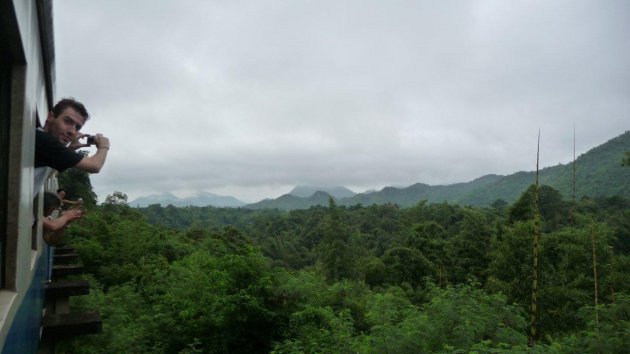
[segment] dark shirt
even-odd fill
[[[36,130],[35,163],[34,168],[47,166],[61,172],[78,164],[83,158],[84,156],[63,145],[58,139],[47,133],[38,129]]]

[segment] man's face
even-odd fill
[[[72,108],[68,106],[61,114],[56,117],[50,112],[43,130],[59,139],[62,144],[66,145],[76,137],[85,122],[84,118]]]
[[[65,197],[65,193],[66,195],[65,191],[60,191],[58,194],[61,199],[64,199]]]

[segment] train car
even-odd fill
[[[34,353],[38,352],[42,330],[42,320],[45,310],[44,296],[50,264],[48,246],[43,242],[41,226],[43,191],[56,189],[56,179],[50,179],[41,190],[33,190],[35,130],[44,121],[54,102],[55,82],[52,2],[48,0],[2,0],[0,4],[0,205],[0,350],[4,353]]]

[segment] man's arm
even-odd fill
[[[97,147],[97,151],[94,155],[85,157],[78,162],[74,167],[87,172],[92,173],[99,173],[106,160],[110,145],[109,139],[100,134],[95,135],[95,142]]]
[[[67,205],[74,206],[82,205],[84,203],[81,201],[75,201],[67,200],[63,199],[62,202],[63,205]]]
[[[54,232],[64,229],[68,224],[82,217],[82,210],[70,210],[63,213],[62,215],[55,219],[51,219],[45,218],[43,220],[43,227],[45,231],[49,231]]]
[[[58,218],[54,219],[44,218],[43,221],[43,226],[44,232],[43,236],[44,240],[47,244],[51,246],[55,246],[63,240],[65,234],[65,230],[68,225],[74,221],[82,217],[82,211],[76,209],[63,212]]]
[[[107,153],[109,149],[107,146],[107,148],[103,147],[104,148],[98,148],[96,153],[91,156],[87,156],[80,160],[75,167],[81,170],[91,173],[98,173],[101,169],[106,161]]]

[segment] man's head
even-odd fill
[[[57,208],[61,207],[62,202],[61,201],[60,197],[51,192],[45,192],[44,194],[43,213],[45,217],[46,217],[52,214]]]
[[[58,190],[57,188],[57,192],[58,196],[62,199],[65,199],[66,192],[63,188],[59,188]]]
[[[74,139],[82,127],[88,119],[89,115],[83,104],[71,98],[64,98],[56,104],[48,115],[43,130],[54,136],[63,144],[67,144]]]

